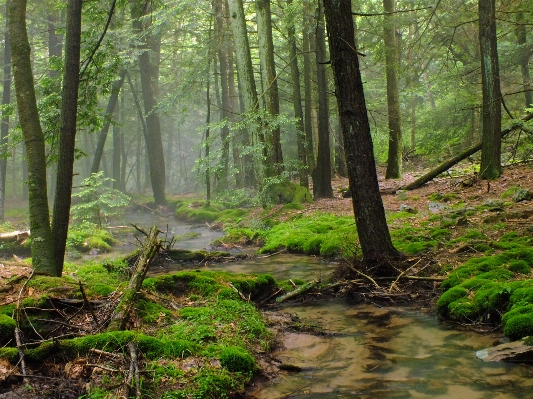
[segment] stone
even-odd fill
[[[494,361],[516,363],[533,363],[533,346],[528,345],[530,338],[526,337],[520,340],[501,344],[494,347],[481,350],[476,352],[477,357],[485,362],[492,362]]]
[[[409,213],[414,214],[418,213],[418,211],[410,206],[406,204],[400,204],[399,210],[401,211],[399,212],[405,212]]]
[[[514,193],[512,197],[512,199],[515,203],[523,201],[530,200],[531,199],[531,195],[530,191],[526,189],[518,188]]]
[[[483,204],[485,206],[489,207],[489,210],[492,211],[499,211],[503,210],[504,204],[500,199],[488,198],[490,199],[485,200]]]
[[[443,203],[432,201],[428,204],[428,208],[430,212],[435,213],[439,213],[448,209],[450,208],[445,204]]]

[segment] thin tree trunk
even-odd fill
[[[81,31],[82,0],[69,0],[67,7],[67,21],[65,55],[65,62],[63,82],[60,131],[58,157],[57,181],[53,212],[52,231],[57,276],[61,276],[63,267],[70,213],[73,176],[77,114],[77,107],[80,67]]]
[[[116,125],[113,125],[112,133],[113,141],[113,148],[112,171],[113,185],[113,189],[121,190],[121,155],[122,155],[120,126]],[[118,100],[115,106],[114,115],[116,115],[116,119],[120,124],[120,113],[119,104]]]
[[[312,87],[311,64],[311,51],[315,51],[311,47],[310,33],[311,27],[310,5],[308,0],[304,0],[304,6],[303,29],[303,61],[304,65],[303,69],[304,75],[304,95],[305,99],[304,110],[304,129],[306,144],[306,151],[307,171],[308,175],[314,171],[315,165],[314,143],[313,136],[312,107]]]
[[[399,253],[393,246],[386,221],[384,208],[381,198],[375,165],[372,141],[358,59],[353,36],[353,20],[351,14],[351,0],[342,0],[334,1],[324,0],[329,39],[332,68],[334,72],[337,102],[344,138],[350,185],[352,189],[352,199],[357,230],[364,260],[368,262],[377,262],[377,275],[385,275],[390,272],[388,262],[382,262],[390,257],[399,257]]]
[[[480,178],[485,179],[496,179],[502,174],[501,161],[501,98],[499,68],[497,46],[497,40],[495,6],[496,8],[495,0],[478,0],[479,12],[479,37],[481,60],[482,90],[483,94],[482,121],[482,150],[480,170]]]
[[[384,12],[385,12],[383,24],[385,53],[386,67],[387,95],[388,121],[389,132],[388,151],[388,157],[386,175],[386,179],[397,179],[401,177],[402,161],[402,139],[400,119],[399,85],[398,80],[399,71],[398,58],[398,44],[396,34],[395,14],[396,10],[395,0],[383,0]]]
[[[270,116],[275,118],[279,116],[279,102],[278,85],[275,67],[273,38],[272,37],[272,26],[270,4],[270,0],[256,0],[256,11],[260,59],[263,85],[263,90],[266,101],[266,111]],[[265,173],[267,177],[272,177],[280,175],[283,170],[283,160],[280,135],[280,128],[278,123],[274,127],[266,125],[266,131],[265,138],[266,150]]]
[[[300,80],[300,72],[298,64],[297,49],[295,33],[295,25],[294,16],[291,16],[291,19],[288,23],[288,33],[287,33],[290,50],[290,58],[292,85],[292,100],[295,118],[296,118],[297,150],[299,162],[298,166],[299,180],[299,184],[304,187],[309,188],[309,184],[307,168],[307,159],[305,135],[303,122],[304,118],[302,106],[302,100]],[[287,5],[289,8],[292,4],[292,0],[287,0]]]
[[[5,108],[10,103],[11,95],[11,52],[9,40],[8,27],[9,0],[6,0],[6,6],[5,17],[4,52],[3,83],[3,91],[2,104],[4,108],[2,112],[2,118],[0,132],[0,154],[2,155],[0,158],[0,221],[4,221],[5,209],[4,209],[6,189],[7,163],[7,153],[9,126],[9,114]]]
[[[100,170],[100,165],[103,155],[105,144],[117,102],[126,74],[126,69],[122,69],[119,74],[119,78],[114,81],[106,109],[104,125],[98,136],[98,142],[94,153],[92,166],[91,169],[91,173],[96,173]]]
[[[332,167],[330,151],[329,122],[329,116],[328,95],[326,75],[326,63],[328,60],[326,51],[326,47],[324,23],[324,9],[321,1],[319,1],[319,8],[317,21],[316,36],[317,87],[318,95],[318,144],[317,161],[315,169],[313,172],[313,192],[314,198],[333,198],[333,192],[331,184],[331,171]]]
[[[525,107],[531,107],[533,103],[533,91],[531,85],[531,80],[529,70],[530,51],[527,47],[527,42],[526,21],[524,16],[524,12],[519,12],[516,16],[516,24],[515,33],[517,38],[517,42],[520,48],[520,62],[522,79],[525,99]]]
[[[32,261],[33,267],[36,271],[52,275],[57,275],[54,258],[54,247],[50,225],[46,178],[45,140],[43,132],[40,124],[34,88],[34,83],[30,57],[30,49],[26,27],[26,0],[11,0],[9,6],[9,36],[11,44],[13,64],[18,66],[13,71],[20,122],[27,151],[27,156],[29,191],[29,209],[30,229],[32,238]]]

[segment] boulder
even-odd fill
[[[515,363],[533,363],[533,346],[530,345],[532,340],[530,337],[525,337],[520,340],[501,344],[494,347],[481,350],[476,352],[477,357],[485,362],[490,362],[495,361]]]

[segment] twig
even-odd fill
[[[231,282],[229,285],[232,289],[238,293],[239,297],[245,301],[250,301],[250,298],[246,298]]]
[[[15,329],[15,338],[18,352],[20,360],[20,366],[23,378],[24,378],[24,383],[26,384],[27,383],[26,376],[26,369],[24,357],[24,353],[22,349],[22,344],[20,334],[20,330],[17,325]]]
[[[258,304],[262,304],[269,301],[271,299],[277,295],[284,290],[282,289],[284,288],[280,288],[280,289],[265,299]]]
[[[91,304],[87,297],[82,283],[81,280],[78,280],[80,290],[83,298],[84,304],[83,306],[87,308],[91,314],[94,322],[95,323],[97,328],[101,328],[100,327],[97,316],[95,314]]]
[[[364,277],[373,283],[375,287],[379,289],[381,288],[376,282],[373,278],[361,272],[351,265],[347,263],[347,265],[350,269],[354,271],[358,274]]]
[[[110,367],[98,364],[87,364],[88,367],[91,367],[103,369],[103,370],[113,372],[119,372],[120,370]]]
[[[389,289],[389,293],[390,291],[391,293],[393,288],[403,275],[417,265],[423,259],[420,259],[404,271],[401,272],[396,279],[391,285]]]

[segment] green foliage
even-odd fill
[[[515,316],[508,319],[505,325],[504,330],[504,334],[508,337],[513,340],[519,339],[526,336],[533,336],[533,313],[526,313],[524,314],[519,314]]]
[[[226,347],[221,353],[219,358],[222,366],[230,371],[235,372],[252,373],[256,367],[255,363],[255,359],[244,349],[240,347]]]
[[[172,315],[171,311],[156,303],[149,301],[140,299],[136,304],[137,313],[145,323],[155,323],[159,321],[163,317],[171,316]]]
[[[106,186],[105,183],[113,179],[103,177],[103,171],[93,174],[82,182],[83,189],[78,192],[72,194],[73,197],[81,198],[81,202],[72,206],[71,211],[73,219],[95,223],[100,228],[107,224],[108,218],[118,216],[122,214],[125,208],[129,203],[129,197],[119,191]]]
[[[94,249],[98,250],[100,252],[107,252],[111,249],[111,245],[115,243],[115,239],[111,235],[110,231],[99,227],[99,226],[88,221],[85,221],[80,224],[72,225],[69,226],[67,241],[67,249],[83,252],[87,252]]]
[[[445,292],[440,297],[437,302],[437,309],[438,313],[442,315],[446,315],[449,311],[449,305],[454,302],[458,300],[463,298],[468,295],[468,291],[464,288],[460,286],[456,286],[458,287],[453,287]]]

